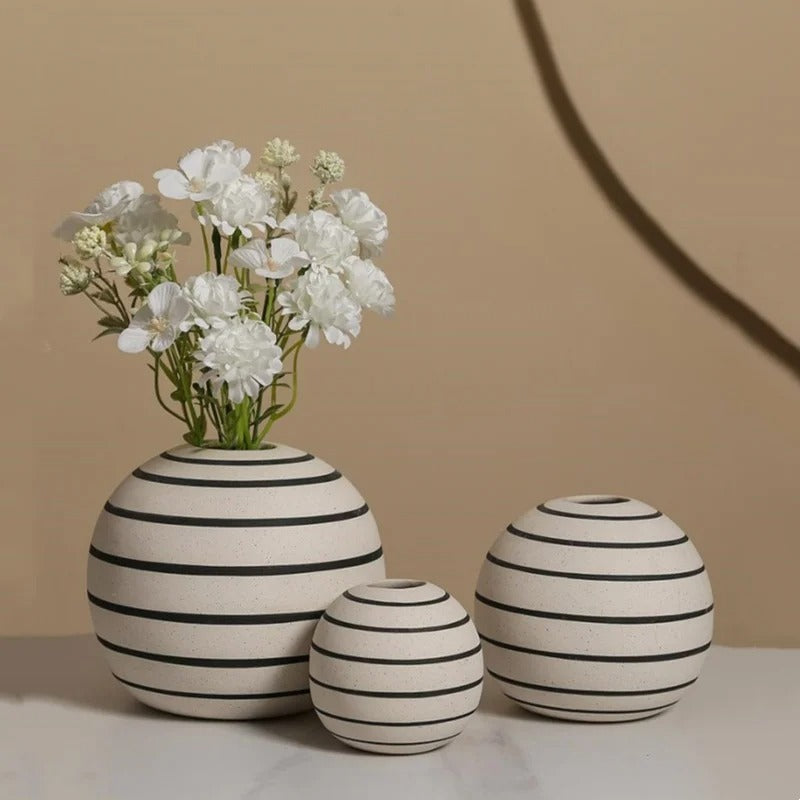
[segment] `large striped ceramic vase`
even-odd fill
[[[487,670],[499,683],[504,693],[524,708],[544,715],[576,720],[602,722],[631,720],[650,716],[674,705],[697,679],[713,634],[713,600],[709,580],[698,552],[680,528],[665,515],[645,503],[625,497],[581,496],[551,500],[522,515],[494,542],[480,573],[476,595],[476,624],[483,640]]]
[[[95,631],[115,677],[145,704],[174,713],[198,717],[234,719],[277,716],[311,708],[308,679],[309,646],[314,627],[327,605],[347,587],[386,576],[376,522],[359,492],[338,471],[308,453],[278,444],[257,452],[201,449],[185,445],[165,452],[137,468],[113,493],[97,521],[88,562],[88,593]]]
[[[312,701],[322,723],[338,740],[358,749],[397,755],[427,752],[453,741],[463,730],[480,702],[483,677],[483,662],[478,634],[465,609],[445,591],[434,584],[412,580],[387,580],[353,587],[332,603],[320,621],[313,635],[310,668]]]

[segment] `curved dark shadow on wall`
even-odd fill
[[[562,131],[597,187],[620,217],[648,248],[653,255],[687,288],[691,290],[708,305],[724,316],[761,349],[778,361],[800,380],[800,348],[753,309],[712,278],[676,243],[625,185],[593,138],[571,98],[562,78],[539,13],[533,0],[514,0],[517,14],[526,36],[531,56],[540,76],[542,84]]]

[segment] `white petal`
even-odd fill
[[[185,154],[179,161],[179,166],[183,173],[190,178],[201,176],[203,167],[204,157],[203,151],[199,149],[194,149]]]
[[[293,271],[292,265],[286,264],[276,270],[271,270],[264,268],[255,269],[255,273],[266,278],[278,280],[288,277]]]
[[[254,239],[234,251],[228,259],[233,266],[249,269],[258,269],[264,266],[267,261],[266,242],[261,239]]]
[[[149,334],[144,328],[138,327],[130,327],[120,333],[117,342],[119,350],[128,353],[136,353],[144,351],[147,347],[149,342]]]
[[[273,259],[281,263],[298,254],[300,249],[296,241],[288,237],[279,237],[271,241],[270,245],[270,249]]]
[[[181,289],[176,283],[170,282],[165,282],[155,287],[148,296],[147,304],[155,317],[163,317],[167,315],[171,304],[174,298],[181,294]]]
[[[153,351],[158,352],[162,352],[169,348],[174,343],[176,336],[176,331],[173,327],[157,335],[153,340],[150,346]]]
[[[170,323],[174,326],[178,325],[184,321],[189,316],[192,307],[188,300],[183,295],[178,295],[173,300],[170,306],[168,316]]]
[[[186,199],[189,195],[189,182],[185,176],[177,170],[171,169],[164,169],[156,172],[154,176],[158,181],[158,187],[159,191],[163,196],[174,199]]]
[[[319,327],[316,325],[311,325],[308,332],[307,336],[305,340],[305,346],[309,348],[314,348],[318,345],[320,340],[319,331]]]

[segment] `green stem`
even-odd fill
[[[288,414],[293,408],[296,402],[298,394],[298,373],[297,368],[299,355],[305,335],[285,354],[288,354],[293,348],[294,352],[292,363],[292,395],[290,401],[282,409],[271,416],[256,440],[256,444],[260,445],[266,435],[275,422]]]
[[[175,411],[168,407],[162,398],[160,391],[159,379],[161,354],[154,355],[154,364],[153,368],[154,374],[154,387],[157,400],[163,409],[168,413],[185,424],[188,424],[186,418],[176,413]]]
[[[218,274],[222,274],[222,265],[221,261],[222,257],[221,242],[221,236],[219,230],[215,227],[212,233],[212,243],[217,275]]]

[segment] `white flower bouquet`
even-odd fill
[[[252,450],[261,447],[273,424],[291,411],[297,399],[297,366],[302,346],[314,347],[322,340],[347,348],[360,331],[363,310],[389,315],[394,305],[393,286],[371,259],[381,254],[388,232],[386,215],[361,190],[328,191],[344,174],[344,161],[334,152],[319,151],[310,168],[317,183],[308,193],[308,212],[296,211],[298,194],[286,169],[300,159],[290,142],[274,139],[265,146],[258,171],[247,173],[251,153],[223,139],[181,157],[177,168],[156,171],[159,194],[145,194],[141,184],[124,180],[103,190],[83,212],[72,212],[55,233],[73,244],[75,254],[62,257],[61,288],[64,295],[84,294],[100,313],[98,337],[115,334],[121,352],[149,354],[156,398],[163,409],[186,425],[185,440],[193,445]],[[189,201],[202,237],[205,271],[179,282],[176,272],[177,245],[189,245],[189,235],[180,230],[177,217],[162,208],[161,197]]]

